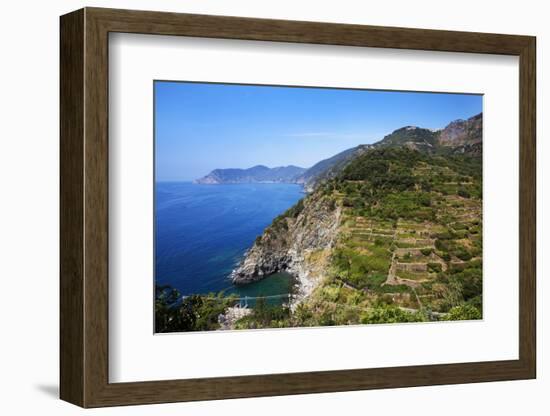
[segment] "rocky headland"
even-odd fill
[[[320,193],[314,193],[302,199],[299,203],[277,218],[273,222],[255,242],[252,247],[247,253],[244,260],[232,274],[232,282],[237,285],[247,284],[261,279],[274,273],[285,271],[296,276],[299,282],[298,292],[294,299],[301,299],[308,295],[322,278],[339,229],[341,214],[341,209],[334,202]]]

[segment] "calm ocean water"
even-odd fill
[[[201,294],[223,290],[243,296],[266,296],[288,292],[292,283],[290,277],[285,274],[274,275],[255,283],[240,287],[234,287],[229,278],[231,272],[242,258],[245,252],[275,217],[293,205],[304,196],[300,186],[289,184],[248,184],[204,185],[185,182],[162,182],[156,184],[155,277],[157,284],[175,286],[183,295]]]

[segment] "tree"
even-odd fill
[[[431,205],[431,199],[429,195],[430,194],[421,194],[419,198],[419,201],[422,206],[426,207],[430,207]]]
[[[186,331],[193,329],[196,321],[193,302],[190,298],[182,299],[180,292],[176,289],[169,286],[155,286],[155,331],[159,333],[165,332]]]
[[[460,188],[457,192],[458,195],[464,198],[470,198],[471,195],[470,194],[465,188]]]

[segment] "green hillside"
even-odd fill
[[[437,132],[412,126],[398,129],[374,145],[359,146],[320,162],[309,170],[310,177],[300,179],[311,190],[308,195],[272,222],[257,239],[232,275],[233,284],[243,285],[266,278],[275,273],[287,272],[297,277],[296,290],[282,306],[273,306],[260,297],[252,306],[244,308],[234,299],[221,293],[188,297],[180,304],[169,290],[162,289],[157,297],[157,325],[167,331],[217,329],[242,329],[476,319],[482,318],[482,116],[478,115],[466,120],[457,120]]]

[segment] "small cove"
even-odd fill
[[[290,293],[296,281],[289,273],[277,273],[261,280],[244,286],[233,286],[229,278],[231,272],[241,260],[254,241],[273,220],[304,196],[300,185],[275,183],[255,184],[200,185],[187,182],[162,182],[156,184],[155,219],[155,284],[160,285],[169,285],[179,290],[183,296],[223,291],[242,297],[274,296]],[[286,302],[286,297],[267,299],[270,304]],[[254,304],[252,299],[248,304]]]

